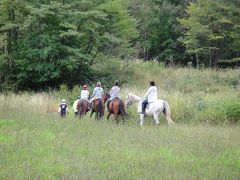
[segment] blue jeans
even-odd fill
[[[146,98],[143,102],[142,100],[142,110],[141,114],[145,114],[145,110],[148,103],[148,100]]]

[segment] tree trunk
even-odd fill
[[[148,48],[146,47],[144,47],[144,61],[147,61],[148,59]],[[144,38],[146,42],[147,39],[147,33],[145,29],[144,34]]]
[[[212,54],[212,66],[213,68],[217,68],[218,64],[218,50],[217,49],[213,49]]]
[[[199,69],[199,60],[198,53],[196,53],[196,61],[197,69]]]
[[[210,48],[209,57],[209,66],[211,69],[212,65],[212,50]]]

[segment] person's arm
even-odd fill
[[[111,88],[110,92],[109,90],[109,95],[112,96],[113,90],[113,88]]]
[[[121,90],[119,86],[118,91],[118,95],[120,95],[120,92]]]
[[[104,95],[104,91],[101,87],[101,89],[102,97]]]
[[[142,99],[146,99],[150,93],[151,92],[151,88],[149,88],[145,95],[144,95]]]
[[[92,99],[94,97],[96,92],[96,88],[95,88],[91,97]]]
[[[90,97],[90,92],[88,90],[88,98],[87,96],[88,100],[90,100],[91,96]]]
[[[66,104],[66,113],[70,113],[68,111],[68,106]]]
[[[61,105],[58,110],[59,115],[61,111]]]

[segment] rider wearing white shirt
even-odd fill
[[[89,101],[89,95],[88,86],[87,85],[83,85],[83,90],[81,92],[81,99],[83,99]]]
[[[148,103],[150,103],[156,101],[158,99],[157,92],[157,86],[156,88],[155,83],[156,82],[152,81],[150,82],[150,86],[147,92],[143,97],[142,99],[146,99],[142,102],[142,110],[141,114],[145,114],[145,109]]]

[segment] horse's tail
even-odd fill
[[[77,106],[78,114],[80,118],[83,114],[84,108],[83,109],[84,103],[84,101],[83,100],[79,100]]]
[[[125,110],[123,101],[121,100],[120,99],[119,109],[123,116],[128,117],[128,115]]]
[[[101,98],[100,100],[99,98],[98,111],[97,113],[99,118],[101,118],[104,114],[103,106]]]
[[[79,116],[80,116],[81,110],[81,102],[80,99],[77,103],[77,111]]]
[[[174,122],[171,118],[171,113],[169,103],[166,101],[164,101],[164,108],[163,112],[167,119],[169,125],[172,124],[174,124]]]

